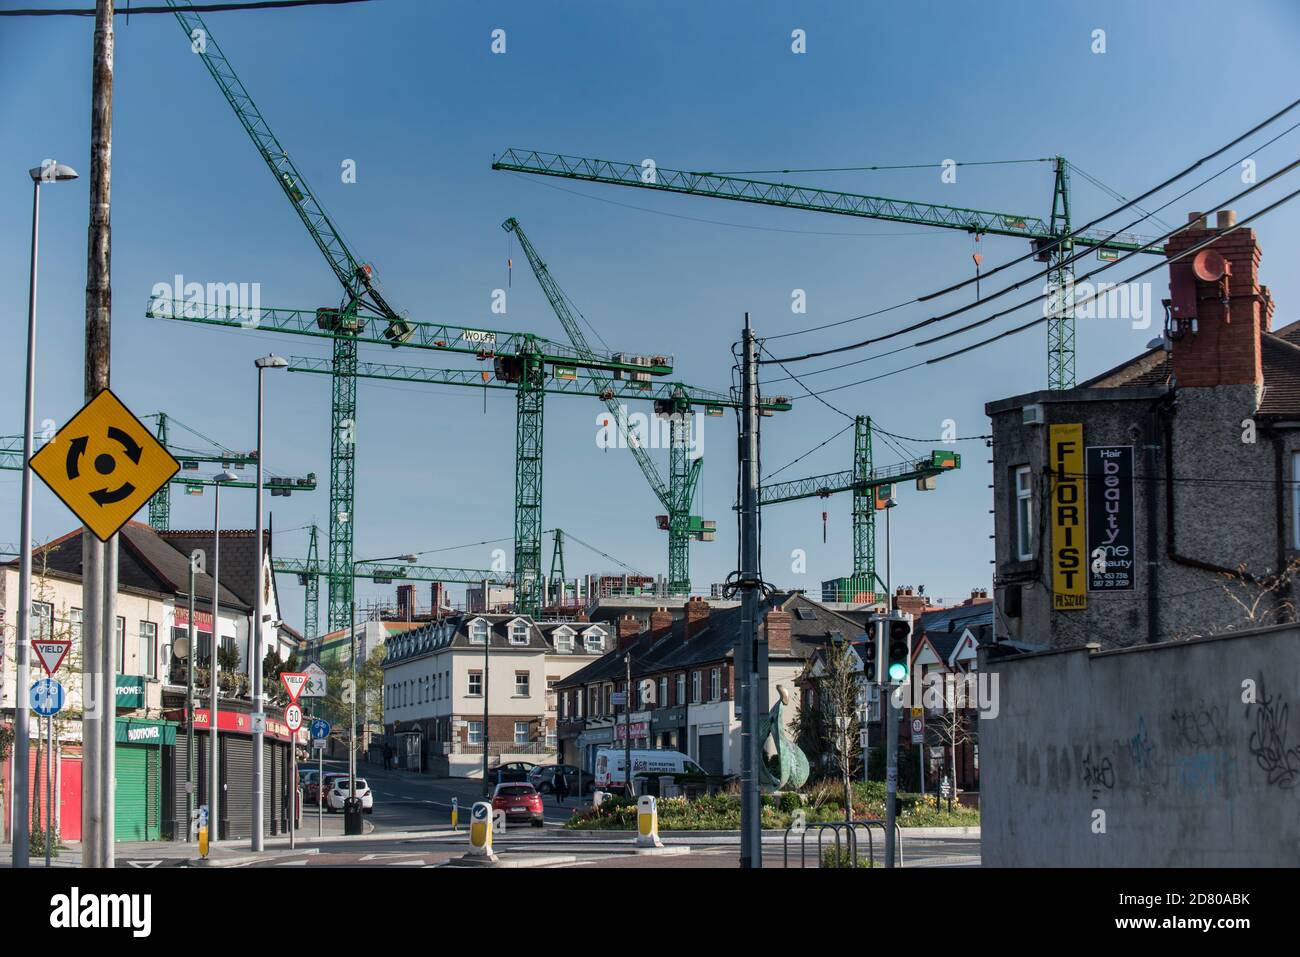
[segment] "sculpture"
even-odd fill
[[[761,779],[764,784],[777,790],[800,788],[808,780],[810,769],[807,758],[789,735],[786,709],[791,699],[789,689],[782,685],[777,685],[778,699],[768,714],[760,720],[759,733],[760,748],[766,758],[761,763]]]

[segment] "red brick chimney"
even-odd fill
[[[909,613],[918,618],[922,612],[929,607],[929,602],[925,596],[915,594],[912,586],[901,586],[896,589],[893,606],[897,610]]]
[[[710,606],[703,598],[696,596],[690,598],[685,606],[685,619],[684,640],[688,641],[706,626],[710,611]]]
[[[1169,239],[1165,251],[1169,259],[1221,233],[1207,248],[1170,264],[1170,295],[1173,343],[1173,368],[1176,385],[1181,388],[1232,385],[1262,385],[1261,329],[1268,330],[1273,308],[1266,289],[1258,284],[1259,247],[1252,229],[1241,229],[1225,234],[1236,222],[1234,211],[1218,211],[1215,227],[1209,227],[1203,214],[1189,214],[1189,226]]]
[[[673,622],[673,615],[665,608],[657,608],[652,613],[650,617],[650,632],[656,639],[664,635],[672,628]]]
[[[617,649],[622,650],[640,634],[641,628],[640,620],[631,614],[624,614],[617,620]]]
[[[789,612],[775,609],[768,612],[765,621],[765,629],[769,654],[776,654],[789,655],[791,651],[791,637],[792,617]]]
[[[398,613],[402,621],[412,622],[415,610],[415,586],[405,582],[397,587],[397,597]]]

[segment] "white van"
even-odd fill
[[[642,779],[654,782],[661,775],[705,777],[706,771],[688,756],[678,751],[662,749],[631,749],[632,775],[638,781],[638,790]],[[622,791],[626,789],[625,761],[626,751],[622,748],[601,748],[596,751],[594,776],[596,788]]]

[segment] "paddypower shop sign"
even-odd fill
[[[116,708],[123,709],[141,708],[145,706],[145,698],[144,677],[139,675],[129,675],[117,674],[115,687],[116,693]]]

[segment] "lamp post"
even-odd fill
[[[262,851],[264,844],[263,796],[265,704],[262,670],[264,597],[263,568],[265,561],[263,503],[264,460],[263,421],[264,373],[266,369],[285,369],[288,364],[286,359],[273,353],[255,360],[258,381],[257,400],[257,419],[255,528],[257,581],[254,604],[254,619],[250,645],[249,667],[253,712],[261,718],[253,720],[252,737],[253,750],[251,846],[252,851]],[[295,806],[290,808],[291,834],[292,838],[292,823],[296,818],[296,782],[291,782]],[[296,749],[296,731],[291,746]]]
[[[196,641],[195,604],[196,574],[203,569],[204,555],[202,550],[196,549],[191,552],[189,559],[187,600],[188,608],[188,620],[187,635],[177,640],[173,647],[173,656],[185,660],[186,680],[185,717],[187,729],[185,768],[186,796],[186,842],[191,841],[195,807],[195,765],[196,761],[194,707],[194,666],[197,649]]]
[[[492,798],[488,775],[489,753],[489,725],[490,713],[488,693],[489,689],[489,652],[492,627],[486,616],[490,613],[489,599],[490,591],[490,582],[484,578],[483,585],[483,612],[487,630],[484,640],[484,654],[482,684],[482,692],[484,705],[481,742],[482,754],[483,797],[486,802]]]
[[[213,582],[212,601],[212,627],[210,652],[211,702],[209,721],[209,842],[214,843],[221,838],[219,818],[220,773],[219,768],[219,674],[218,649],[220,638],[219,611],[219,546],[220,524],[220,493],[223,484],[235,480],[236,476],[227,469],[212,477],[215,484],[213,563],[211,574]]]
[[[357,697],[356,681],[357,671],[356,663],[357,653],[356,630],[356,603],[355,588],[353,588],[350,609],[351,631],[350,638],[350,668],[352,688],[351,715],[351,723],[349,743],[349,795],[345,805],[345,834],[360,834],[360,817],[357,812],[356,783]],[[410,553],[383,558],[360,560],[352,562],[351,573],[355,580],[358,565],[397,561],[413,564],[419,557],[415,554]]]
[[[47,159],[41,166],[28,170],[33,183],[33,203],[28,312],[24,425],[24,463],[21,480],[20,563],[18,626],[15,660],[16,668],[14,766],[14,811],[12,867],[27,867],[29,862],[29,819],[28,792],[29,716],[28,687],[30,683],[29,648],[30,637],[32,556],[31,547],[31,503],[32,475],[29,462],[33,454],[37,287],[39,240],[39,204],[41,183],[73,180],[79,175],[68,166]]]

